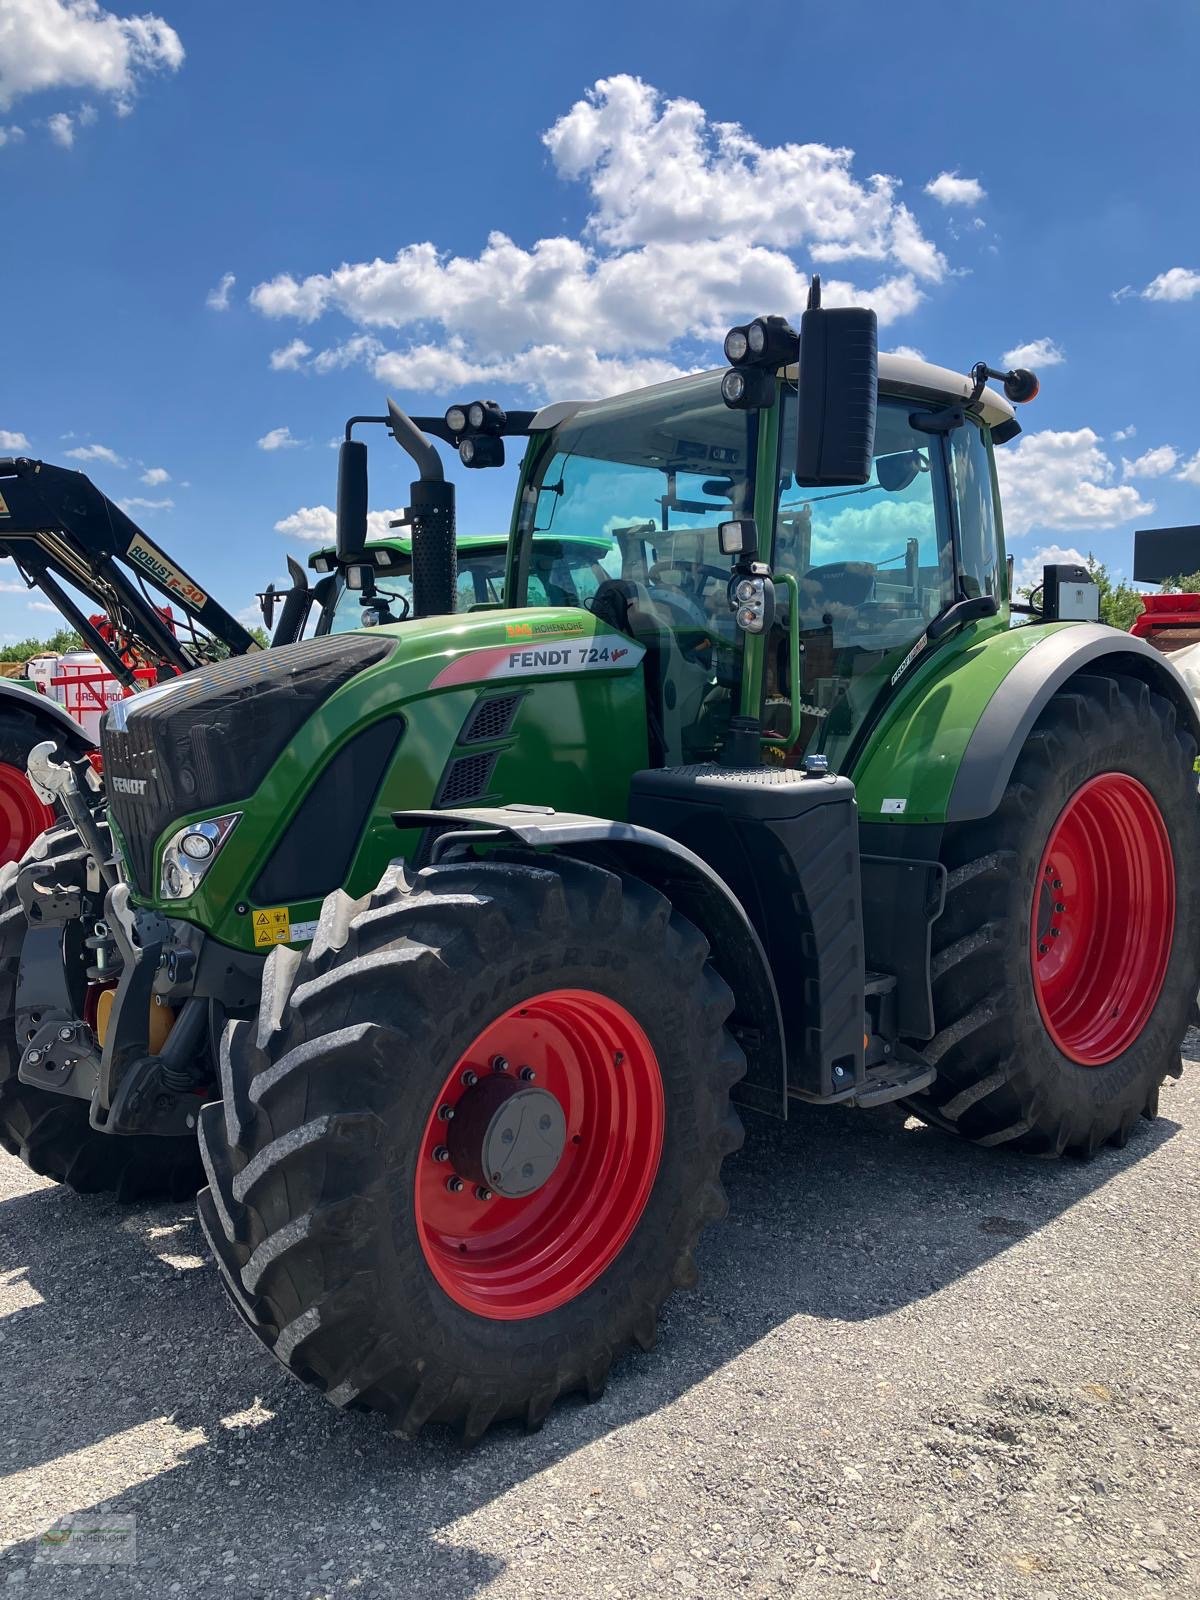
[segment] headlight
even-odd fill
[[[197,889],[242,814],[234,813],[220,817],[189,824],[172,835],[163,850],[160,878],[160,896],[168,900],[188,899]]]
[[[481,430],[484,424],[485,416],[485,410],[482,403],[477,402],[470,405],[467,411],[467,420],[470,427],[475,430]]]
[[[452,406],[445,412],[445,422],[448,429],[455,434],[462,434],[467,428],[467,417],[465,408],[458,406]]]
[[[740,326],[735,326],[726,334],[723,346],[725,357],[731,364],[735,365],[744,361],[749,351],[747,328]]]

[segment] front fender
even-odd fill
[[[709,943],[711,964],[733,991],[735,1003],[729,1026],[748,1057],[747,1075],[733,1090],[737,1102],[784,1119],[787,1112],[787,1081],[783,1023],[778,994],[764,948],[745,911],[724,880],[697,855],[669,837],[643,826],[534,806],[515,806],[392,813],[399,829],[454,828],[434,840],[433,860],[473,842],[514,842],[534,850],[550,851],[626,870],[657,889],[703,932]]]

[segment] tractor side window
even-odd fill
[[[728,518],[752,515],[759,415],[725,407],[717,378],[708,373],[683,384],[624,395],[582,409],[557,427],[544,445],[523,498],[517,538],[513,604],[582,606],[644,646],[648,718],[655,762],[673,764],[710,758],[719,751],[740,684],[742,643],[727,598],[732,559],[719,551],[718,524]]]
[[[960,568],[964,592],[969,597],[988,595],[1001,596],[1000,558],[993,489],[993,466],[990,439],[979,425],[969,421],[950,435],[950,459],[954,493],[956,498],[960,540]]]
[[[796,411],[794,394],[786,395],[781,448],[781,482],[774,545],[774,570],[793,574],[799,586],[802,663],[800,740],[790,749],[779,748],[782,758],[794,764],[808,751],[826,752],[835,770],[881,690],[925,632],[927,624],[954,599],[954,558],[940,438],[915,431],[908,420],[913,403],[881,398],[878,410],[875,462],[869,483],[848,488],[812,490],[793,488],[787,466],[795,459]],[[779,586],[781,607],[768,645],[765,728],[787,729],[795,687],[787,681],[787,590]]]

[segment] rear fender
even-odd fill
[[[733,1097],[741,1105],[782,1118],[787,1118],[786,1061],[780,1004],[766,953],[742,906],[722,879],[699,857],[675,841],[648,828],[575,813],[555,812],[546,807],[518,806],[432,811],[398,811],[392,814],[399,829],[443,829],[432,845],[429,859],[436,861],[476,843],[510,842],[627,871],[653,886],[702,931],[710,944],[711,964],[733,991],[735,1004],[729,1026],[748,1058],[747,1076],[734,1088]]]
[[[58,735],[69,741],[66,754],[74,755],[93,746],[81,725],[57,702],[35,690],[5,679],[0,679],[0,709],[10,706],[32,714],[47,726],[47,736]]]

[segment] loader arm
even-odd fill
[[[28,583],[39,588],[122,683],[134,685],[133,669],[62,587],[63,580],[105,610],[116,631],[148,665],[186,670],[213,658],[212,640],[238,655],[260,647],[250,633],[141,530],[136,523],[81,472],[26,458],[0,458],[0,554],[11,557]],[[185,638],[177,638],[156,607],[151,588],[186,618]]]

